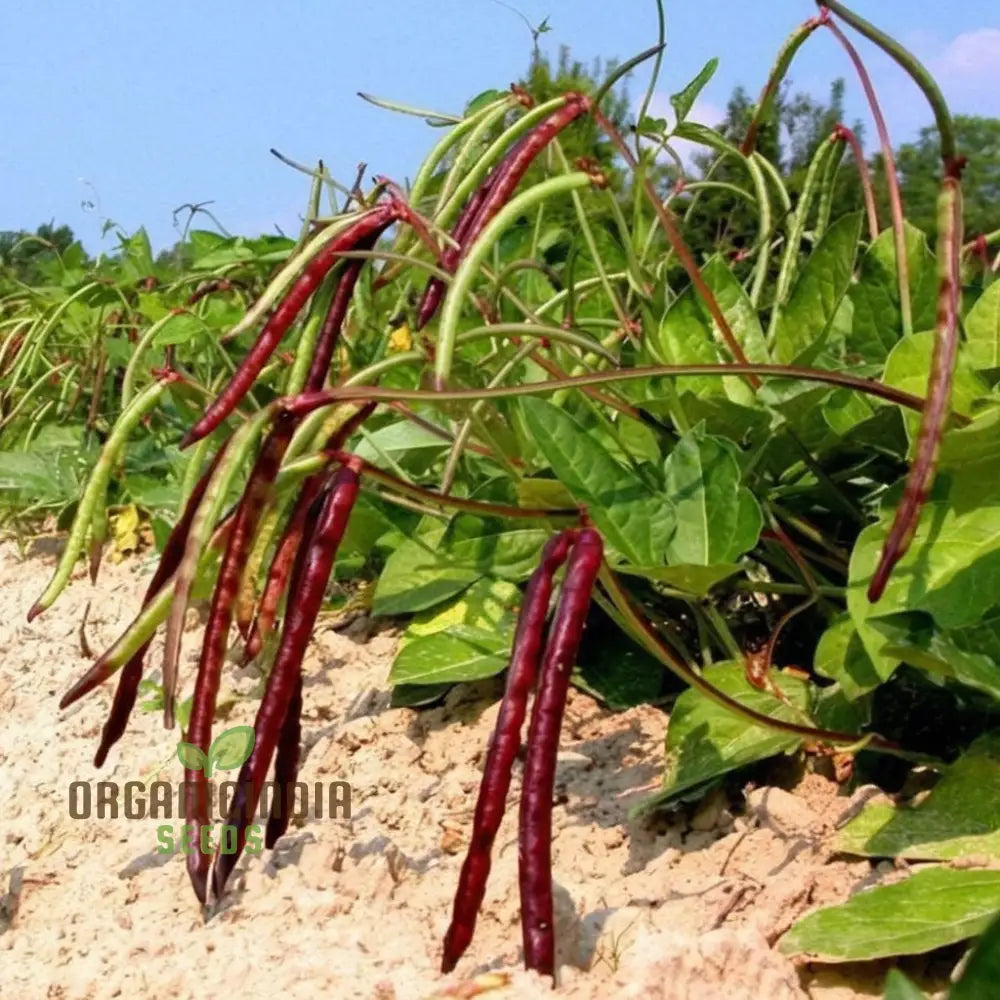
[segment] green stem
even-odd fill
[[[666,376],[672,377],[744,375],[751,374],[767,377],[795,378],[852,389],[919,412],[924,406],[924,398],[877,381],[834,371],[779,364],[729,364],[639,366],[633,369],[598,372],[514,386],[489,389],[447,390],[413,390],[397,389],[385,390],[375,386],[360,385],[353,378],[340,387],[314,395],[329,400],[326,405],[345,400],[395,401],[400,400],[442,404],[447,402],[485,398],[505,398],[546,393],[565,388],[580,388],[599,384]],[[957,424],[964,426],[970,422],[968,418],[958,413],[951,415]]]

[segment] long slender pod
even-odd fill
[[[309,508],[319,494],[324,479],[320,473],[306,479],[300,487],[297,499],[273,554],[263,592],[259,603],[256,617],[245,646],[244,661],[248,662],[257,656],[273,627],[280,602],[286,592],[295,557],[302,544]],[[329,437],[324,450],[328,452],[338,452],[374,410],[376,404],[369,403],[362,406]]]
[[[29,623],[52,604],[68,583],[75,563],[82,551],[97,508],[104,500],[111,477],[113,468],[129,436],[145,415],[155,407],[166,388],[181,377],[175,373],[169,372],[145,389],[122,415],[104,446],[80,500],[67,542],[53,577],[43,593],[27,613]]]
[[[563,96],[564,104],[518,141],[488,176],[478,191],[471,196],[457,222],[452,235],[460,247],[446,249],[442,263],[446,270],[453,271],[464,257],[467,247],[475,241],[485,228],[510,199],[528,169],[537,157],[560,132],[590,107],[589,99],[580,94],[572,93]],[[422,328],[434,314],[443,296],[444,286],[440,279],[430,278],[418,311],[417,329]]]
[[[445,936],[441,969],[443,973],[451,972],[471,942],[491,866],[491,852],[504,813],[513,764],[521,745],[521,735],[529,694],[536,681],[543,646],[545,623],[552,594],[554,574],[565,560],[577,533],[568,529],[554,537],[545,546],[538,566],[526,587],[513,643],[504,696],[487,754],[474,817],[472,834],[454,900],[452,919]]]
[[[245,558],[295,427],[295,420],[283,414],[278,417],[258,456],[239,504],[217,579],[204,635],[186,741],[207,753],[210,744],[217,694]],[[203,771],[185,768],[186,816],[198,829],[208,824],[207,805],[207,780]],[[199,852],[188,856],[188,871],[198,897],[204,902],[210,857]],[[173,691],[165,691],[165,707],[169,714],[167,721],[172,721]]]
[[[181,561],[192,523],[216,468],[227,446],[228,440],[218,450],[208,468],[200,477],[186,503],[182,515],[169,534],[156,569],[144,595],[142,608],[146,608],[177,569]],[[134,706],[142,677],[145,658],[152,640],[148,639],[128,661],[122,671],[94,760],[95,769],[102,766],[110,749],[122,736]]]
[[[59,702],[60,709],[66,708],[102,684],[127,663],[154,634],[156,630],[167,618],[174,600],[174,586],[177,575],[176,571],[159,589],[110,648],[104,652],[78,680],[73,684]],[[232,524],[232,518],[228,518],[218,525],[201,555],[198,570],[206,565],[226,543]]]
[[[232,853],[218,853],[215,858],[213,887],[216,897],[220,897],[245,845],[247,828],[252,823],[262,789],[294,691],[298,685],[303,657],[322,603],[338,547],[359,491],[360,479],[355,469],[345,465],[336,473],[332,486],[324,498],[310,543],[302,552],[296,593],[290,602],[277,653],[255,721],[255,743],[250,757],[241,770],[227,822],[237,828],[236,850]],[[200,899],[204,899],[208,855],[196,854],[189,858],[189,869]]]
[[[914,457],[905,484],[904,491],[867,592],[870,602],[877,602],[882,595],[894,566],[905,554],[914,536],[922,507],[933,484],[942,434],[948,417],[959,336],[959,316],[961,289],[962,200],[959,172],[957,168],[954,174],[943,177],[938,203],[938,269],[939,287],[935,342],[926,400],[921,419]]]
[[[271,849],[287,829],[293,809],[295,788],[300,758],[302,695],[302,675],[299,671],[282,726],[276,750],[274,777],[275,790],[265,832],[265,847]]]
[[[224,455],[220,458],[188,532],[183,554],[173,581],[173,598],[170,608],[165,637],[162,668],[165,711],[165,721],[168,727],[173,726],[173,710],[178,678],[178,666],[184,622],[190,595],[206,540],[220,515],[231,485],[238,470],[249,456],[264,425],[270,416],[270,410],[262,410],[232,435]]]
[[[355,249],[359,244],[401,217],[401,206],[395,200],[367,212],[329,243],[311,260],[266,322],[254,344],[224,389],[208,407],[182,441],[181,446],[186,447],[210,433],[230,415],[249,390],[283,337],[309,298],[317,288],[343,251]]]
[[[580,644],[593,588],[603,561],[603,543],[598,531],[586,527],[580,531],[570,554],[565,578],[546,647],[529,729],[519,816],[519,879],[525,967],[551,976],[555,975],[555,941],[551,859],[552,805],[559,738],[571,674]]]

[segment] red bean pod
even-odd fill
[[[922,508],[934,481],[940,443],[949,413],[953,376],[959,337],[959,316],[961,291],[962,202],[960,181],[956,175],[943,178],[939,201],[938,275],[939,280],[936,334],[926,401],[923,409],[914,457],[906,481],[904,491],[867,592],[868,600],[873,603],[881,598],[895,564],[905,555],[914,536]]]
[[[552,805],[559,737],[572,670],[581,640],[592,591],[603,559],[603,543],[598,531],[586,528],[581,530],[570,555],[565,578],[544,654],[538,691],[533,706],[528,738],[519,816],[519,878],[524,955],[526,968],[551,976],[555,974],[554,912],[551,867]]]
[[[144,596],[143,607],[147,605],[177,569],[182,559],[189,531],[213,473],[228,445],[228,439],[218,450],[207,470],[197,482],[188,499],[181,517],[175,525],[167,539],[160,560]],[[122,737],[136,701],[138,690],[142,677],[145,657],[151,644],[152,639],[144,644],[126,664],[122,670],[108,717],[104,725],[100,742],[94,758],[95,769],[103,766],[110,748]]]
[[[452,232],[453,238],[461,244],[459,248],[447,247],[441,264],[452,273],[456,269],[466,250],[478,237],[486,226],[507,202],[534,160],[561,130],[590,108],[590,100],[580,93],[565,94],[565,103],[515,144],[487,177],[478,191],[471,196]],[[420,329],[433,317],[444,295],[444,284],[439,278],[430,278],[418,309],[416,329]]]
[[[270,635],[281,600],[287,589],[296,554],[301,546],[308,511],[319,492],[324,480],[323,474],[317,474],[306,479],[300,488],[300,492],[272,558],[255,620],[245,647],[244,661],[248,662],[258,655],[266,638]],[[350,438],[375,409],[376,403],[366,403],[329,438],[325,450],[329,452],[340,451]]]
[[[241,770],[227,822],[237,828],[236,852],[216,855],[213,876],[214,893],[219,897],[245,846],[247,827],[252,824],[263,785],[300,675],[302,662],[323,600],[338,548],[359,491],[360,478],[356,469],[346,465],[336,473],[331,487],[325,495],[309,545],[303,548],[295,575],[298,586],[290,601],[277,653],[255,721],[255,743],[250,757]]]
[[[186,447],[209,434],[230,415],[252,386],[269,359],[307,301],[316,290],[342,253],[355,249],[361,242],[380,232],[403,215],[400,203],[392,201],[367,212],[324,247],[308,264],[267,320],[254,344],[226,386],[184,438],[180,447]]]
[[[295,788],[300,756],[302,698],[302,676],[300,671],[282,726],[276,752],[274,776],[275,789],[265,833],[265,846],[271,850],[279,838],[286,832],[293,808]]]
[[[234,524],[222,559],[203,640],[186,740],[207,754],[211,741],[217,694],[244,563],[273,484],[296,423],[295,418],[280,414],[262,447],[236,511]],[[198,829],[208,825],[207,779],[203,771],[185,768],[185,818]],[[205,903],[210,856],[198,850],[187,856],[188,873],[200,901]]]
[[[472,194],[467,201],[454,225],[450,235],[457,242],[459,246],[447,246],[442,254],[441,265],[448,272],[453,273],[459,262],[470,231],[487,196],[501,175],[504,163],[511,157],[524,141],[522,137]],[[433,316],[439,306],[444,294],[446,286],[442,279],[432,276],[427,283],[418,308],[416,330],[421,330]]]
[[[490,871],[492,848],[504,814],[513,764],[521,745],[521,735],[529,694],[535,683],[544,642],[545,624],[553,588],[554,573],[565,561],[576,534],[573,529],[554,536],[545,546],[538,566],[526,587],[513,643],[504,696],[486,758],[474,817],[472,834],[454,900],[452,919],[444,939],[442,973],[451,972],[471,942]]]

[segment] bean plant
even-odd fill
[[[391,670],[397,705],[436,701],[450,685],[509,671],[441,962],[450,972],[470,946],[533,688],[519,827],[525,965],[555,976],[550,850],[553,785],[563,708],[571,680],[613,707],[672,699],[663,787],[640,807],[648,812],[698,798],[754,763],[779,755],[835,756],[843,780],[876,780],[896,790],[915,766],[939,773],[939,783],[918,807],[867,806],[838,835],[847,854],[942,862],[799,920],[780,943],[787,952],[836,962],[917,953],[978,936],[1000,906],[1000,873],[945,863],[1000,849],[990,792],[1000,790],[996,721],[1000,696],[1000,398],[1000,286],[963,238],[961,178],[967,152],[955,148],[952,118],[935,80],[907,50],[836,1],[793,31],[762,91],[749,132],[738,146],[688,117],[715,61],[673,97],[674,124],[644,114],[626,130],[607,118],[601,104],[621,75],[650,58],[660,70],[662,39],[592,93],[569,93],[539,104],[521,88],[480,94],[459,117],[435,116],[442,133],[405,191],[387,178],[340,189],[321,168],[313,172],[313,210],[299,241],[263,255],[235,241],[219,242],[182,279],[212,294],[154,316],[119,289],[79,289],[63,308],[130,310],[139,325],[120,384],[90,390],[100,414],[116,413],[79,500],[59,567],[28,617],[52,606],[86,550],[100,551],[112,472],[131,458],[136,427],[155,419],[190,456],[157,569],[133,623],[61,699],[63,708],[115,678],[117,686],[95,761],[99,766],[127,729],[156,629],[166,629],[162,679],[165,725],[173,726],[181,692],[194,688],[183,739],[206,753],[212,741],[216,701],[231,641],[268,676],[230,816],[242,848],[268,774],[282,787],[266,830],[269,848],[284,831],[299,760],[304,654],[332,576],[375,575],[372,613],[409,621]],[[925,234],[908,224],[889,160],[891,220],[880,220],[862,157],[844,158],[855,136],[839,126],[817,150],[797,201],[754,145],[789,66],[818,31],[834,35],[856,68],[887,157],[892,151],[877,97],[847,29],[880,46],[919,87],[935,116],[942,160],[937,232]],[[700,191],[686,188],[676,141],[696,142],[741,168],[760,225],[755,243],[735,257],[695,258],[684,240],[684,218]],[[24,415],[35,383],[61,363],[47,339],[57,320],[26,293],[6,344]],[[192,888],[202,904],[222,898],[240,855],[195,851],[187,859]],[[212,594],[196,677],[178,675],[186,609],[200,592]],[[614,171],[565,154],[565,138],[589,119],[617,149]],[[837,171],[860,168],[865,210],[830,218]],[[185,770],[187,820],[197,828],[210,824],[205,774]],[[271,260],[278,267],[250,300],[230,275]],[[179,334],[196,309],[203,339]],[[923,913],[919,928],[899,919],[907,908]],[[318,209],[324,187],[336,211]]]

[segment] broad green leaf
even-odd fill
[[[247,725],[230,728],[220,733],[210,745],[208,757],[208,766],[205,770],[206,778],[218,770],[233,770],[242,766],[251,754],[255,740],[254,727]]]
[[[846,698],[854,700],[877,687],[886,677],[877,671],[850,616],[844,614],[831,623],[821,637],[814,656],[814,668],[819,675],[838,682]]]
[[[703,429],[697,428],[683,436],[667,459],[665,466],[665,488],[674,510],[677,528],[667,547],[667,557],[670,563],[708,566],[732,562],[756,544],[762,524],[762,516],[754,495],[741,484],[741,471],[731,444],[724,439],[704,435]]]
[[[401,421],[386,426],[365,435],[354,450],[361,457],[375,464],[385,466],[384,455],[395,457],[408,454],[419,449],[429,449],[437,453],[448,448],[447,442],[421,427],[408,421]]]
[[[705,597],[714,586],[740,572],[741,568],[737,563],[724,563],[713,565],[681,565],[657,567],[634,567],[624,566],[619,570],[624,573],[656,581],[698,597]]]
[[[902,882],[860,892],[843,904],[819,910],[799,920],[780,941],[780,950],[786,954],[805,955],[823,962],[863,961],[899,955],[923,953],[979,935],[1000,908],[1000,871],[941,868],[935,867],[918,871]]]
[[[914,807],[896,807],[882,803],[868,805],[841,830],[837,842],[837,851],[864,856],[948,861],[974,855],[1000,856],[1000,740],[994,735],[980,738],[946,770],[939,782],[924,800]]]
[[[895,239],[892,228],[883,231],[869,247],[861,261],[859,279],[850,289],[848,294],[853,307],[851,330],[846,340],[847,352],[860,355],[865,361],[882,362],[903,334],[896,270]],[[923,233],[908,223],[904,223],[910,286],[910,296],[914,330],[932,329],[935,320],[937,285],[935,262]]]
[[[718,705],[693,689],[688,689],[680,695],[670,715],[667,738],[667,764],[663,790],[642,805],[643,810],[664,803],[687,790],[728,772],[766,758],[796,750],[802,741],[798,736],[756,725]],[[808,684],[796,678],[775,672],[771,676],[789,702],[785,704],[770,693],[751,686],[746,679],[743,664],[728,662],[708,668],[703,675],[708,682],[745,706],[763,714],[788,721],[804,722],[808,696]]]
[[[558,479],[544,479],[532,477],[526,477],[518,480],[516,486],[518,504],[523,507],[546,509],[570,509],[577,505],[573,496]]]
[[[926,397],[935,337],[933,330],[919,333],[899,341],[889,354],[882,379],[887,384],[922,397]],[[964,347],[960,345],[956,361],[952,383],[951,407],[953,411],[967,416],[972,414],[974,400],[988,394],[989,388],[970,366]],[[903,414],[910,440],[915,440],[920,421],[919,414],[909,411]]]
[[[674,110],[677,122],[684,121],[703,89],[711,79],[718,66],[718,59],[714,57],[708,60],[696,76],[680,91],[670,96],[670,102]]]
[[[389,679],[395,684],[416,684],[423,685],[477,680],[497,674],[507,666],[509,655],[509,637],[489,631],[468,626],[457,626],[452,629],[414,638],[404,646],[394,660]]]
[[[712,326],[703,313],[694,290],[689,286],[668,308],[649,346],[654,351],[657,362],[670,365],[691,365],[716,364],[726,359],[712,337]],[[705,376],[684,377],[678,384],[688,393],[701,397],[726,396],[726,384],[723,379]]]
[[[208,775],[207,767],[208,761],[205,755],[200,748],[192,744],[183,741],[178,743],[177,750],[177,755],[180,762],[186,769],[193,770],[203,770]]]
[[[733,357],[707,307],[690,285],[668,309],[660,325],[654,344],[659,359],[668,364],[701,364],[731,362]],[[765,339],[757,314],[742,287],[724,260],[716,254],[702,269],[702,277],[714,296],[735,338],[750,361],[766,363],[769,359]],[[735,377],[705,377],[684,378],[678,385],[685,391],[709,398],[727,395],[733,402],[746,406],[754,406],[754,393],[743,379]]]
[[[995,602],[1000,589],[1000,454],[995,459],[940,474],[923,508],[912,543],[903,559],[896,565],[881,600],[872,607],[864,594],[878,559],[891,520],[892,508],[885,509],[879,522],[864,529],[855,543],[849,567],[848,608],[868,651],[881,674],[878,657],[885,640],[871,625],[867,619],[895,612],[921,610],[930,613],[943,629],[959,628],[975,623]],[[901,490],[894,489],[897,500]]]
[[[379,616],[411,613],[431,607],[457,594],[485,574],[474,567],[455,567],[441,557],[440,547],[446,531],[446,524],[434,524],[431,528],[403,542],[390,554],[379,577],[373,597],[372,613]]]
[[[897,969],[891,969],[887,975],[883,1000],[927,1000],[926,995],[919,989]]]
[[[196,316],[186,311],[172,316],[157,333],[153,338],[154,346],[161,347],[186,343],[206,333],[205,324]]]
[[[983,293],[965,317],[963,323],[966,335],[966,350],[969,363],[976,369],[988,369],[1000,367],[1000,282],[994,280]]]
[[[948,1000],[995,1000],[997,993],[997,986],[1000,981],[1000,918],[995,918],[979,940],[962,974],[949,993]]]
[[[886,655],[938,676],[953,679],[1000,701],[1000,662],[978,650],[961,648],[949,633],[941,631],[928,614],[913,612],[871,619],[871,625],[886,638],[881,651]]]
[[[736,339],[750,362],[765,363],[770,360],[765,337],[758,315],[742,285],[724,259],[718,254],[710,259],[702,269],[702,277],[714,296]],[[704,315],[709,318],[710,314],[706,305],[699,300]],[[713,334],[717,342],[721,342],[721,335],[715,327]],[[723,348],[727,355],[729,349]]]
[[[520,603],[521,591],[513,584],[502,580],[482,579],[472,584],[454,601],[446,606],[419,613],[412,619],[401,640],[401,647],[416,638],[429,635],[463,625],[499,633],[510,632],[515,612]]]
[[[941,470],[990,459],[1000,452],[1000,407],[994,407],[977,415],[970,424],[964,427],[954,427],[946,431],[941,444],[938,467]]]
[[[510,530],[473,518],[455,518],[448,527],[437,523],[399,545],[388,558],[378,581],[373,599],[373,613],[377,615],[394,615],[411,613],[429,608],[459,593],[481,577],[490,576],[515,582],[525,579],[533,570],[541,548],[552,533],[542,528],[517,528]],[[462,533],[470,524],[478,530],[470,535]]]
[[[851,282],[862,220],[861,212],[843,216],[830,225],[803,266],[787,303],[780,313],[773,348],[776,361],[789,364],[805,351],[817,344],[827,331]]]
[[[529,397],[521,401],[527,425],[540,449],[556,474],[578,503],[586,505],[590,516],[604,535],[606,542],[631,563],[656,564],[663,561],[667,543],[674,529],[673,511],[666,497],[651,491],[639,476],[617,463],[585,430],[577,421],[563,410],[545,400]]]

